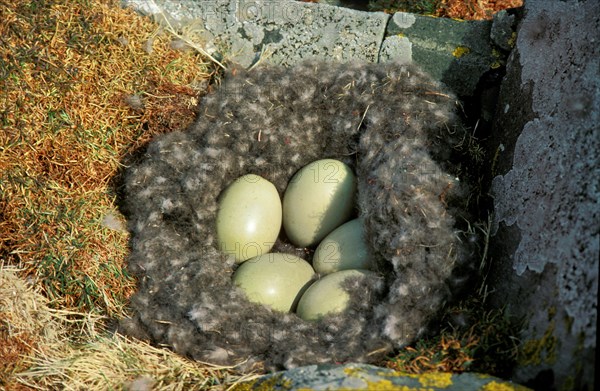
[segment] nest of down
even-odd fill
[[[142,160],[128,169],[125,178],[124,208],[132,235],[129,268],[139,279],[139,287],[131,302],[134,316],[120,322],[126,333],[155,342],[197,360],[219,363],[259,362],[272,369],[327,362],[375,362],[396,348],[408,344],[425,333],[465,277],[456,271],[472,257],[472,250],[456,222],[466,215],[463,206],[468,189],[454,174],[455,167],[447,160],[465,132],[455,114],[456,101],[453,95],[414,65],[392,63],[380,64],[357,63],[339,64],[312,61],[289,68],[270,66],[229,74],[219,89],[202,99],[198,120],[186,131],[162,135],[151,142]],[[294,173],[306,164],[322,158],[335,158],[351,166],[358,177],[356,215],[364,218],[368,246],[379,277],[360,282],[350,280],[345,286],[351,297],[349,308],[341,314],[329,315],[317,322],[306,322],[293,313],[282,313],[252,302],[230,280],[236,264],[218,250],[215,227],[219,195],[234,179],[252,172],[274,183],[281,196]],[[310,261],[310,249],[296,248],[281,236],[272,251],[292,253]]]

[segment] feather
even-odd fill
[[[250,359],[273,369],[316,363],[352,361],[375,361],[396,346],[405,345],[421,335],[436,316],[461,278],[452,274],[459,254],[470,254],[456,234],[455,217],[460,211],[460,203],[446,205],[440,195],[447,191],[460,198],[452,176],[445,172],[449,163],[434,159],[445,155],[462,135],[457,131],[448,134],[447,129],[461,129],[454,111],[456,98],[414,65],[353,63],[337,64],[312,61],[290,68],[266,66],[228,76],[220,88],[201,102],[199,119],[186,131],[159,136],[151,143],[144,161],[129,168],[126,175],[124,207],[132,234],[129,267],[140,279],[139,289],[131,301],[135,316],[122,322],[123,329],[133,335],[148,335],[155,343],[172,347],[175,351],[199,360],[235,363]],[[250,302],[230,281],[235,265],[215,247],[215,224],[218,194],[233,180],[248,173],[260,173],[283,193],[290,178],[300,167],[321,158],[337,158],[354,168],[358,179],[358,211],[365,221],[368,243],[380,276],[347,287],[351,297],[349,310],[313,323]],[[293,247],[281,237],[273,250],[291,252],[307,259],[307,252]]]

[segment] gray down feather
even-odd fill
[[[352,63],[338,64],[311,61],[291,68],[270,66],[228,75],[218,90],[202,99],[198,120],[188,130],[155,137],[142,160],[126,170],[124,208],[132,235],[129,268],[139,279],[139,289],[132,299],[133,318],[121,321],[123,329],[131,335],[147,338],[197,360],[231,364],[246,360],[274,369],[329,362],[373,362],[424,334],[437,318],[461,277],[452,273],[457,266],[466,263],[472,252],[457,228],[468,189],[454,176],[447,160],[464,131],[454,113],[456,101],[452,94],[413,65]],[[218,196],[234,179],[251,172],[272,181],[282,196],[288,181],[300,167],[322,158],[336,158],[352,166],[358,177],[357,214],[364,218],[371,255],[377,264],[378,277],[365,281],[352,280],[345,284],[352,298],[348,311],[312,323],[250,302],[230,281],[236,265],[216,249],[215,226]],[[294,253],[310,261],[311,249],[296,249],[281,236],[273,251]]]

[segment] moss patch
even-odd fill
[[[127,253],[128,233],[107,228],[103,223],[103,217],[115,209],[116,192],[110,181],[121,168],[123,159],[156,134],[182,128],[192,121],[199,91],[195,89],[210,77],[211,69],[197,54],[170,49],[170,38],[147,19],[120,8],[118,1],[60,1],[34,2],[13,0],[0,2],[0,33],[4,40],[0,48],[0,72],[3,76],[0,85],[0,150],[0,257],[6,262],[25,266],[24,274],[36,276],[54,306],[111,315],[122,314],[124,306],[135,284],[124,269],[123,261]],[[143,107],[132,107],[126,97],[139,96]],[[150,40],[152,51],[144,46]]]
[[[31,304],[39,309],[17,319],[20,297],[2,296],[0,331],[0,361],[13,363],[0,374],[0,388],[15,389],[30,387],[45,389],[77,388],[76,384],[91,373],[91,367],[103,368],[102,379],[86,384],[85,389],[119,388],[127,377],[150,372],[156,384],[176,384],[188,375],[175,372],[156,370],[161,361],[161,351],[144,352],[150,361],[143,363],[142,355],[128,354],[122,368],[115,366],[117,354],[113,349],[130,352],[140,346],[123,339],[107,337],[101,333],[107,317],[123,316],[136,283],[125,270],[128,237],[115,201],[119,190],[114,181],[122,168],[153,135],[181,129],[193,121],[198,100],[215,74],[215,67],[194,51],[177,51],[170,46],[172,37],[148,19],[120,7],[120,2],[114,0],[67,1],[0,0],[0,209],[0,264],[18,266],[13,274],[47,301],[44,305],[53,316],[61,315],[60,333],[48,334],[50,322],[40,322],[41,303]],[[202,370],[192,377],[207,388],[217,381]],[[85,318],[94,319],[93,334],[86,329]],[[27,329],[20,328],[25,321],[39,322]]]
[[[517,360],[519,348],[516,336],[522,327],[522,321],[511,318],[501,309],[486,309],[486,305],[481,298],[473,297],[448,309],[446,314],[442,321],[443,327],[439,335],[422,339],[413,344],[402,349],[393,357],[388,360],[385,365],[402,373],[413,373],[450,372],[454,373],[471,372],[487,373],[499,377],[506,377]],[[454,323],[458,321],[467,323],[458,328]]]

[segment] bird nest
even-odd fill
[[[123,328],[132,335],[147,338],[197,360],[231,364],[248,359],[274,369],[316,363],[356,361],[372,362],[423,335],[462,280],[458,266],[468,261],[471,251],[456,222],[464,215],[465,186],[456,176],[448,159],[463,133],[455,114],[455,98],[414,65],[391,63],[383,64],[307,62],[291,68],[271,66],[229,74],[220,88],[202,100],[197,121],[188,130],[156,137],[141,162],[129,168],[126,175],[124,207],[132,234],[129,268],[139,279],[139,289],[132,299],[133,317],[122,322]],[[351,296],[349,308],[340,314],[329,315],[318,321],[304,321],[294,314],[279,312],[247,300],[243,292],[231,283],[236,264],[218,249],[215,228],[219,194],[238,177],[250,173],[258,174],[273,183],[281,195],[293,174],[306,164],[325,157],[344,161],[357,175],[357,215],[364,219],[367,243],[378,276],[361,281],[351,280],[344,286]],[[310,261],[311,249],[296,248],[281,235],[272,251],[292,253]]]

